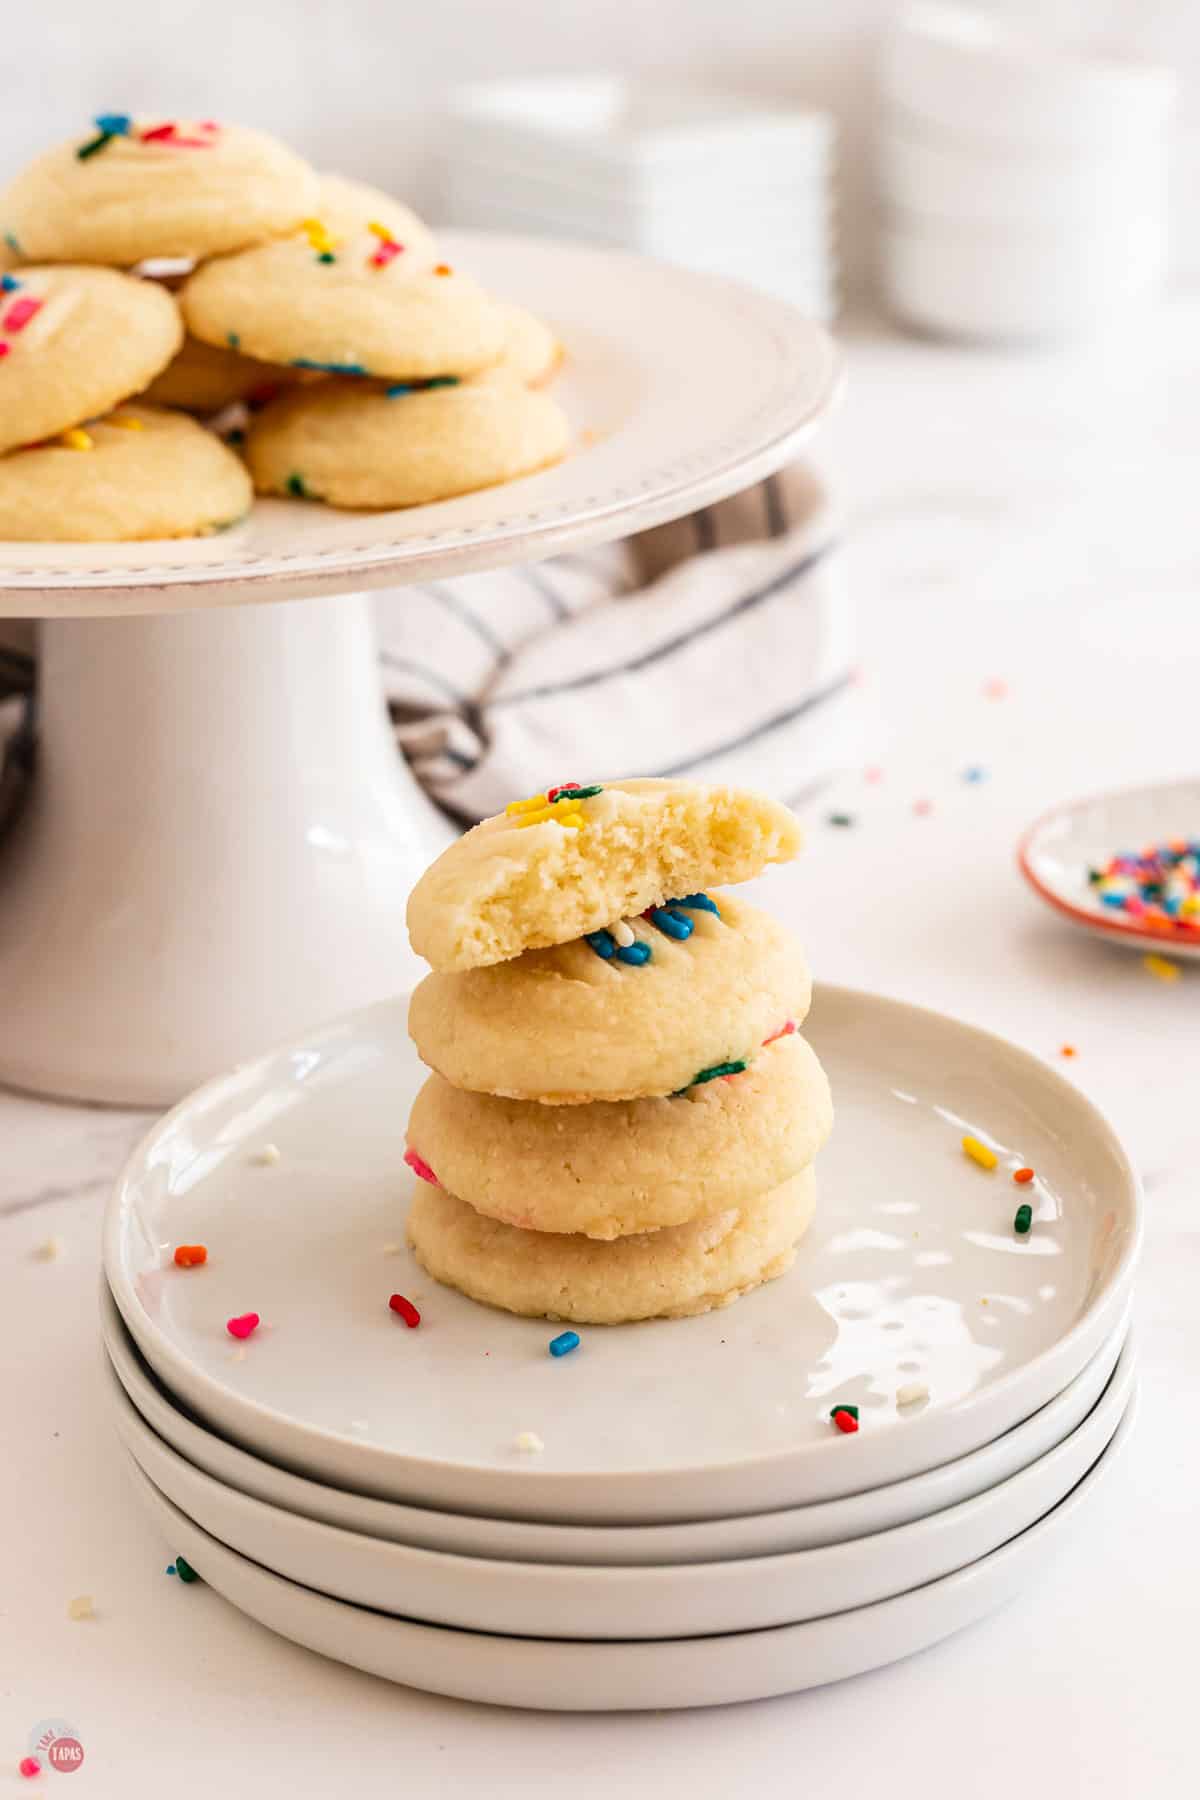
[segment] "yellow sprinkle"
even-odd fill
[[[112,425],[127,430],[140,431],[144,429],[144,422],[134,416],[122,414],[113,414],[107,422]]]
[[[392,241],[392,235],[388,227],[377,221],[372,221],[368,223],[368,230],[383,242]]]
[[[1178,965],[1166,959],[1155,954],[1147,954],[1142,959],[1143,967],[1158,979],[1167,982],[1175,982],[1179,977],[1181,972]]]
[[[998,1161],[997,1154],[973,1136],[965,1136],[962,1141],[962,1149],[969,1158],[984,1169],[995,1170]]]
[[[559,822],[564,828],[573,829],[581,829],[586,826],[587,822],[581,813],[570,814],[559,818]],[[556,814],[562,810],[556,807],[554,810]]]
[[[307,235],[311,247],[318,252],[328,252],[332,250],[337,241],[332,235],[322,221],[315,219],[308,219],[303,222],[303,228]]]
[[[1189,895],[1182,900],[1180,907],[1181,915],[1187,917],[1200,917],[1200,895]]]
[[[548,804],[536,810],[522,812],[518,820],[518,828],[526,828],[533,825],[548,821],[554,818],[556,809]]]
[[[548,806],[547,794],[539,793],[527,799],[510,802],[506,807],[506,814],[510,816],[525,813]]]
[[[94,447],[94,440],[83,428],[74,428],[63,432],[60,436],[60,442],[66,447],[82,451],[91,451]]]

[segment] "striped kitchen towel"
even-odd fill
[[[745,783],[797,802],[859,753],[853,624],[842,575],[837,521],[825,487],[812,470],[799,464],[726,501],[623,542],[528,565],[395,591],[379,598],[378,615],[384,676],[398,740],[422,784],[449,813],[467,823],[502,809],[508,800],[559,781],[653,775]]]
[[[808,466],[797,465],[728,500],[633,538],[543,562],[384,592],[376,600],[382,674],[398,743],[428,793],[464,824],[501,810],[510,799],[561,781],[673,775],[758,786],[791,803],[803,800],[826,778],[861,754],[854,635],[833,508],[823,483]],[[27,626],[5,623],[0,642],[0,825],[33,768],[33,642]]]

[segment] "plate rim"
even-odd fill
[[[315,1027],[203,1084],[157,1120],[132,1150],[113,1184],[102,1227],[102,1266],[118,1308],[144,1358],[174,1393],[180,1370],[218,1415],[235,1414],[246,1431],[282,1431],[298,1449],[348,1453],[355,1463],[406,1476],[409,1485],[425,1478],[474,1476],[486,1484],[511,1473],[523,1496],[542,1506],[581,1487],[622,1495],[647,1493],[668,1474],[681,1488],[704,1479],[731,1478],[826,1461],[841,1448],[832,1439],[716,1462],[673,1465],[670,1470],[548,1470],[530,1466],[506,1472],[482,1461],[415,1456],[301,1422],[219,1383],[200,1366],[189,1362],[141,1304],[119,1254],[127,1198],[149,1153],[190,1113],[214,1106],[239,1085],[253,1083],[268,1067],[377,1014],[393,1014],[409,1000],[405,991]],[[934,1008],[843,984],[815,983],[813,1009],[828,995],[833,1004],[879,1006],[968,1034],[991,1053],[1022,1062],[1063,1099],[1090,1115],[1093,1130],[1104,1140],[1123,1178],[1129,1205],[1129,1235],[1108,1278],[1066,1332],[1028,1359],[974,1392],[905,1422],[908,1435],[933,1440],[929,1421],[957,1420],[977,1414],[981,1407],[995,1409],[1052,1364],[1070,1363],[1077,1345],[1105,1325],[1092,1346],[1092,1354],[1111,1328],[1114,1309],[1129,1285],[1140,1254],[1144,1230],[1144,1205],[1140,1176],[1113,1124],[1093,1100],[1043,1059],[1009,1039]]]
[[[802,1623],[689,1639],[633,1640],[562,1640],[498,1635],[417,1623],[377,1614],[279,1577],[226,1546],[167,1500],[126,1455],[126,1467],[143,1509],[170,1543],[178,1519],[203,1542],[196,1560],[203,1578],[237,1611],[246,1611],[202,1570],[209,1545],[240,1575],[244,1572],[285,1601],[295,1594],[310,1615],[364,1622],[373,1640],[398,1635],[460,1653],[454,1660],[462,1667],[461,1651],[499,1653],[524,1680],[536,1674],[540,1658],[550,1653],[558,1663],[577,1663],[594,1678],[597,1670],[629,1675],[643,1701],[600,1701],[603,1711],[622,1711],[719,1704],[792,1692],[881,1666],[954,1634],[1013,1597],[1023,1583],[1010,1579],[1024,1552],[1051,1547],[1123,1456],[1137,1421],[1139,1395],[1136,1383],[1125,1412],[1104,1452],[1065,1498],[1028,1529],[962,1569],[889,1599]],[[986,1597],[982,1606],[902,1650],[863,1660],[855,1654],[840,1672],[779,1686],[775,1679],[714,1698],[696,1699],[693,1694],[717,1656],[751,1646],[767,1650],[776,1669],[780,1652],[805,1641],[840,1639],[850,1632],[856,1644],[884,1642],[895,1623],[979,1591],[982,1584]],[[471,1688],[443,1686],[426,1690],[503,1705],[569,1711],[596,1709],[595,1694],[587,1706],[557,1703],[544,1695],[535,1701],[484,1697],[471,1670]],[[666,1658],[679,1659],[676,1677],[691,1683],[693,1698],[668,1701],[651,1689],[651,1669]],[[258,1611],[244,1615],[320,1656],[334,1652],[267,1624]],[[377,1661],[352,1664],[405,1686],[396,1675],[383,1675]]]
[[[219,1450],[259,1465],[273,1477],[296,1483],[347,1502],[397,1509],[402,1514],[418,1516],[418,1530],[421,1517],[454,1517],[491,1526],[499,1525],[538,1535],[551,1533],[551,1547],[559,1533],[599,1531],[610,1537],[629,1534],[689,1532],[695,1528],[697,1521],[609,1526],[577,1526],[546,1519],[524,1520],[489,1518],[478,1521],[478,1515],[451,1514],[445,1509],[399,1500],[389,1500],[332,1487],[314,1477],[284,1468],[221,1436],[202,1421],[190,1418],[167,1391],[159,1392],[153,1372],[140,1366],[144,1360],[121,1315],[105,1279],[100,1278],[101,1337],[107,1361],[127,1400],[148,1428],[187,1461],[227,1486],[289,1512],[300,1512],[300,1508],[285,1498],[255,1492],[241,1484],[237,1474],[216,1473],[195,1459],[191,1452],[147,1415],[118,1365],[110,1335],[110,1323],[118,1334],[117,1353],[123,1361],[133,1360],[133,1381],[150,1384],[154,1397],[166,1411],[176,1414],[187,1427],[214,1441]],[[1084,1380],[1098,1358],[1107,1356],[1110,1345],[1116,1340],[1116,1350],[1100,1391],[1092,1401],[1093,1408],[1106,1388],[1132,1335],[1132,1299],[1126,1302],[1118,1325],[1072,1382],[1062,1392],[1001,1436],[936,1467],[874,1489],[861,1490],[832,1501],[809,1502],[742,1516],[760,1520],[779,1519],[794,1513],[816,1510],[826,1511],[886,1494],[899,1486],[945,1478],[946,1473],[962,1462],[988,1455],[1001,1440],[1019,1432],[1064,1398],[1071,1388]],[[335,1520],[309,1512],[301,1515],[364,1535],[382,1537],[384,1533],[372,1529],[362,1520]],[[494,1560],[528,1561],[511,1550],[506,1556],[494,1549],[489,1551],[457,1551],[452,1553],[481,1556]],[[728,1527],[742,1520],[724,1518],[700,1522],[707,1526]],[[857,1531],[854,1536],[864,1536],[893,1527],[874,1525],[867,1531]],[[737,1556],[744,1557],[768,1553],[756,1549],[737,1551]],[[946,1505],[957,1504],[957,1500],[937,1502],[929,1511],[943,1510]],[[547,1560],[543,1545],[540,1560],[569,1561],[561,1554]],[[409,1541],[392,1533],[388,1541]],[[610,1563],[621,1567],[623,1559],[612,1557]],[[1052,1449],[1063,1439],[1056,1437],[1046,1450]],[[690,1557],[686,1560],[719,1560],[716,1556],[705,1559]],[[425,1544],[422,1548],[441,1548],[445,1546]],[[676,1550],[672,1560],[683,1561]],[[129,1341],[120,1342],[120,1333]]]
[[[1056,804],[1037,816],[1022,832],[1017,842],[1016,859],[1019,871],[1038,897],[1065,917],[1110,941],[1133,947],[1152,946],[1188,956],[1200,956],[1200,932],[1195,938],[1180,940],[1165,929],[1152,929],[1091,913],[1074,905],[1041,880],[1033,861],[1033,849],[1036,838],[1055,820],[1099,804],[1172,789],[1195,788],[1196,778],[1183,777],[1173,781],[1140,784],[1109,789]]]
[[[660,461],[646,478],[646,491],[633,494],[620,485],[601,496],[554,502],[547,508],[499,510],[486,521],[396,538],[395,526],[411,509],[341,514],[362,519],[364,541],[349,546],[228,556],[211,564],[160,561],[136,566],[99,553],[86,568],[55,565],[25,569],[6,565],[0,542],[0,616],[64,615],[75,601],[77,616],[102,616],[116,602],[164,612],[208,597],[216,604],[268,602],[391,585],[548,557],[570,545],[583,546],[674,519],[735,492],[781,467],[828,415],[844,387],[844,358],[830,333],[791,303],[734,277],[693,270],[632,251],[549,237],[463,229],[445,234],[452,250],[467,260],[484,245],[509,254],[553,254],[606,263],[616,272],[631,267],[669,278],[678,288],[717,296],[741,318],[754,317],[794,345],[804,337],[815,368],[814,393],[804,412],[756,437],[744,423],[740,440],[717,439],[700,474],[682,472],[695,453],[682,443],[671,461]],[[169,557],[171,540],[163,540],[164,557]],[[381,536],[379,521],[393,521]],[[123,550],[120,543],[95,549]]]

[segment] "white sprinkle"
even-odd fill
[[[251,416],[249,408],[244,402],[234,401],[223,408],[207,421],[209,428],[219,436],[224,437],[235,431],[244,431],[249,424]]]
[[[931,1393],[925,1384],[918,1382],[914,1382],[901,1387],[896,1393],[896,1404],[900,1407],[909,1407],[928,1400]]]
[[[57,1260],[61,1252],[62,1247],[61,1240],[56,1237],[51,1237],[38,1247],[34,1253],[37,1260],[48,1262]]]
[[[94,1605],[93,1596],[85,1594],[74,1597],[68,1603],[67,1612],[69,1620],[78,1621],[88,1620],[94,1617]]]
[[[619,947],[630,947],[636,940],[635,933],[627,920],[622,919],[615,922],[610,928],[611,934]]]
[[[400,1254],[404,1247],[403,1243],[395,1242],[390,1242],[382,1245],[382,1254],[389,1255]]]
[[[540,1454],[544,1449],[544,1442],[537,1433],[530,1431],[524,1431],[519,1434],[515,1441],[515,1448],[520,1452],[532,1454]]]
[[[258,1166],[272,1166],[279,1163],[281,1159],[281,1153],[278,1147],[273,1143],[268,1143],[252,1156],[251,1161]]]

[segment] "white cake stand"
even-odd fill
[[[560,467],[498,489],[402,513],[349,514],[302,502],[260,502],[245,525],[208,540],[116,546],[0,544],[0,616],[41,619],[39,762],[30,804],[0,849],[0,1082],[56,1096],[126,1104],[164,1105],[211,1074],[312,1024],[409,985],[414,972],[403,920],[407,891],[450,830],[407,772],[386,725],[366,591],[548,556],[674,518],[759,480],[789,460],[829,408],[838,387],[838,361],[828,338],[786,304],[739,285],[614,252],[478,234],[446,237],[447,254],[504,296],[531,305],[556,326],[568,353],[560,390],[576,431],[576,449]]]

